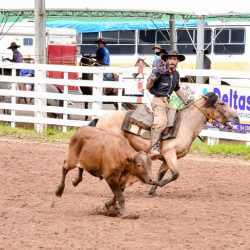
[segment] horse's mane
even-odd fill
[[[215,93],[211,92],[209,92],[204,96],[202,97],[205,98],[205,104],[204,106],[208,108],[209,107],[215,106],[214,105],[218,99],[218,97]]]
[[[206,108],[214,106],[215,102],[218,100],[218,96],[214,93],[213,92],[209,92],[205,95],[201,97],[205,99],[205,102],[204,107],[206,107]],[[192,105],[193,102],[191,102],[191,103],[187,105],[180,109],[179,108],[179,112],[184,110],[188,108]],[[197,101],[200,100],[199,98]]]

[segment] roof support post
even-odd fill
[[[204,67],[204,16],[199,16],[197,22],[197,39],[196,62],[196,68],[199,69],[203,69]],[[199,83],[203,83],[203,76],[197,76],[196,78],[196,82]]]
[[[47,62],[46,57],[46,23],[45,25],[46,19],[45,4],[45,0],[35,0],[35,54],[35,60],[37,64],[44,64]],[[46,92],[46,85],[40,83],[35,85],[35,91],[39,92],[40,93]],[[47,105],[47,100],[42,98],[36,98],[35,101],[35,105],[41,106],[42,107]],[[37,123],[39,124],[36,124],[36,128],[37,132],[43,132],[47,128],[45,124],[41,123]],[[35,75],[37,77],[44,78],[45,80],[46,76],[46,72],[41,70],[36,70]],[[48,117],[46,113],[42,111],[37,111],[36,113],[35,111],[35,116],[39,118],[43,118]]]
[[[170,46],[171,50],[177,50],[176,32],[175,29],[175,16],[174,14],[170,14],[169,22],[170,28]]]

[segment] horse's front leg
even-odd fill
[[[157,183],[159,183],[161,181],[165,174],[168,170],[169,168],[165,161],[161,164],[161,165],[157,175]],[[149,195],[154,196],[156,195],[156,190],[158,186],[157,184],[153,186],[152,187],[149,192]]]
[[[159,181],[157,185],[161,187],[171,182],[176,180],[179,176],[179,173],[177,169],[177,158],[175,150],[171,151],[170,151],[164,154],[163,155],[167,165],[169,168],[172,174],[172,176],[170,178],[164,179],[160,181]]]

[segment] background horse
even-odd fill
[[[91,55],[85,56],[87,55],[82,56],[81,60],[80,61],[80,66],[100,66],[102,65],[98,64]],[[116,88],[103,88],[103,94],[106,95],[118,95],[118,89]],[[80,86],[80,89],[83,95],[92,95],[93,91],[93,87],[85,86]],[[93,74],[91,73],[82,73],[82,80],[93,80]],[[117,74],[113,74],[113,81],[117,81],[119,80],[119,76]],[[114,102],[111,103],[115,106],[115,109],[118,110],[118,104]],[[88,104],[89,103],[85,102],[85,109],[88,109]],[[85,120],[89,119],[88,118],[86,115]]]
[[[180,111],[179,129],[175,138],[166,140],[161,140],[160,145],[160,155],[156,155],[157,158],[163,161],[157,176],[158,184],[150,190],[150,195],[155,195],[155,193],[157,186],[163,186],[172,181],[174,181],[179,177],[177,159],[184,157],[188,153],[195,138],[197,137],[204,126],[209,120],[215,120],[224,125],[230,122],[234,122],[238,124],[240,120],[237,113],[226,104],[220,100],[216,94],[209,92],[204,96]],[[123,121],[129,111],[115,111],[89,124],[97,127],[107,131],[112,132],[125,137],[136,151],[144,151],[149,152],[150,148],[150,141],[139,136],[122,130]],[[171,172],[171,177],[163,180],[162,179],[169,169]]]
[[[139,67],[138,68],[138,71],[139,72],[135,73],[132,74],[133,78],[137,78],[141,73],[143,79],[144,77],[143,69],[146,67],[150,67],[151,66],[147,64],[143,58],[138,58],[138,59],[135,64],[135,66]]]

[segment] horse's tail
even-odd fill
[[[88,126],[95,127],[96,127],[97,121],[98,123],[98,118],[93,119],[91,122],[89,122]]]

